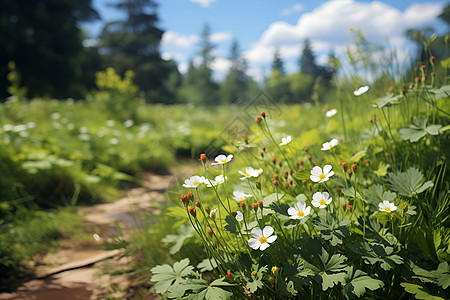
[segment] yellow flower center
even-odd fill
[[[330,144],[329,147],[330,148],[334,147]]]
[[[252,176],[248,173],[246,173],[245,175],[246,177],[250,177]]]
[[[196,181],[192,184],[195,185],[199,185],[201,183]]]
[[[302,211],[300,211],[296,214],[300,217],[304,217],[305,215],[306,214]]]
[[[244,197],[240,197],[240,200],[246,200],[246,198]]]
[[[224,159],[220,161],[221,163],[225,164],[226,163],[226,159]]]
[[[320,205],[326,205],[326,201],[322,198],[319,202]]]
[[[262,244],[266,243],[267,242],[267,238],[263,236],[259,238],[259,242]]]
[[[389,212],[390,210],[391,212],[391,208],[389,207],[385,207],[385,210]]]
[[[325,176],[327,175],[322,174],[320,176],[319,174],[319,179],[322,180],[327,177]]]

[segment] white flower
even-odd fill
[[[223,174],[220,175],[216,176],[214,180],[211,180],[205,179],[204,183],[206,183],[207,187],[218,186],[220,184],[224,183],[225,179],[227,179],[226,175],[224,178]]]
[[[238,172],[245,177],[241,177],[240,180],[244,180],[249,178],[252,177],[257,177],[264,171],[261,169],[253,169],[252,167],[248,167],[245,169],[245,173],[239,170]]]
[[[51,118],[54,120],[56,120],[60,118],[61,117],[60,113],[56,112],[55,112],[51,114]]]
[[[332,198],[329,197],[329,193],[327,192],[315,192],[317,193],[313,194],[313,199],[311,203],[314,207],[324,208],[328,207],[326,206],[331,203],[332,199]]]
[[[259,250],[264,250],[268,248],[270,245],[270,243],[272,243],[277,239],[277,235],[272,235],[274,231],[274,229],[270,226],[265,226],[263,230],[262,230],[258,227],[253,228],[251,232],[252,238],[248,239],[248,244],[252,249],[256,250],[261,249]]]
[[[111,145],[115,145],[119,144],[119,140],[116,138],[111,138],[109,141]]]
[[[289,218],[294,219],[301,219],[305,217],[310,214],[311,208],[310,206],[306,207],[306,203],[304,201],[300,200],[293,206],[295,207],[290,207],[288,210]]]
[[[111,127],[115,125],[115,121],[113,120],[107,120],[106,125],[109,127]]]
[[[210,214],[210,218],[214,219],[216,215],[216,210],[217,212],[218,208],[211,210]]]
[[[322,168],[318,167],[320,166],[316,166],[311,170],[311,174],[310,179],[314,182],[319,182],[319,183],[327,181],[333,174],[334,176],[334,171],[330,171],[332,170],[332,166],[330,165],[325,165],[322,172]]]
[[[245,194],[243,191],[237,190],[235,191],[233,191],[233,199],[235,199],[237,201],[243,201],[250,197],[252,197],[253,196],[249,194]]]
[[[232,153],[231,155],[230,153],[228,156],[222,155],[217,156],[215,159],[216,162],[211,164],[211,165],[215,165],[224,164],[231,161],[233,157]]]
[[[36,124],[35,122],[29,122],[25,125],[29,128],[31,128],[29,129],[35,128]]]
[[[338,145],[338,141],[337,139],[333,139],[329,142],[327,142],[323,144],[321,150],[325,151],[329,150],[337,145]]]
[[[88,132],[88,128],[86,127],[80,127],[79,129],[80,133],[87,133]]]
[[[328,111],[325,113],[325,116],[329,118],[333,116],[337,113],[337,109],[332,109]]]
[[[185,183],[181,186],[188,188],[197,188],[200,184],[205,182],[205,178],[204,176],[200,176],[194,175],[195,176],[191,176],[190,178],[185,180]]]
[[[388,213],[390,213],[396,210],[398,208],[393,204],[395,203],[390,203],[390,202],[386,200],[378,204],[380,212],[381,211],[384,211]]]
[[[365,93],[369,90],[369,86],[363,86],[361,87],[353,92],[353,93],[355,96],[359,96]]]
[[[134,121],[130,119],[123,122],[124,126],[128,128],[133,126],[134,125]]]
[[[239,211],[237,211],[236,214],[235,219],[240,222],[241,221],[243,220],[243,214]]]
[[[285,137],[287,138],[282,138],[281,140],[282,142],[278,145],[282,146],[287,144],[291,142],[292,141],[292,137],[290,136]]]

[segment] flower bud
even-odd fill
[[[430,76],[431,74],[431,76],[435,76],[435,72],[431,72]]]
[[[420,68],[423,70],[426,68],[425,64],[424,66],[423,64]]]
[[[246,207],[245,201],[241,201],[240,204],[239,204],[242,210],[245,211]]]
[[[348,168],[347,173],[349,176],[350,178],[353,172],[352,169],[349,169]]]
[[[262,119],[261,117],[256,117],[255,120],[256,123],[261,123]]]
[[[194,217],[196,217],[196,213],[195,208],[191,207],[189,207],[189,210],[188,208],[190,214]]]
[[[228,270],[226,275],[229,279],[232,275],[232,274],[230,270]]]
[[[365,161],[368,166],[370,163],[370,162],[371,161],[367,160]]]
[[[187,197],[189,201],[193,199],[193,193],[194,192],[190,191],[187,193]]]
[[[278,176],[279,178],[278,174],[276,174],[273,176],[274,180],[278,180]]]
[[[275,275],[278,269],[276,266],[273,266],[271,269],[271,270],[273,274],[274,275]]]
[[[256,203],[254,203],[253,202],[252,207],[256,212],[258,208],[258,204]]]
[[[287,182],[285,182],[283,183],[285,188],[288,188],[289,187],[289,183]]]
[[[205,208],[206,213],[209,215],[211,212],[210,206],[208,205],[206,205]]]
[[[260,151],[262,152],[259,153],[262,158],[264,158],[264,152]]]
[[[279,167],[282,167],[282,162],[280,160],[278,163]]]
[[[288,171],[285,170],[283,173],[283,177],[286,178],[288,177]]]
[[[245,144],[248,144],[248,137],[244,135],[243,138]]]
[[[304,147],[304,151],[306,151],[307,153],[308,149],[307,147],[306,147]]]
[[[266,151],[266,147],[264,146],[262,146],[261,149],[265,152]]]
[[[260,114],[264,119],[266,116],[265,112],[263,111],[261,111]]]
[[[352,210],[353,205],[352,207],[352,205],[348,205],[347,208],[348,210]]]
[[[271,160],[274,165],[276,164],[276,159],[274,156]]]
[[[341,205],[344,210],[346,207],[346,203],[342,203]]]
[[[342,162],[341,165],[341,166],[344,170],[345,172],[347,169],[347,163],[346,162]]]
[[[308,156],[307,159],[310,160],[311,160],[311,156]]]
[[[305,184],[306,184],[307,181],[306,180],[302,180],[302,183]]]
[[[201,207],[201,204],[199,200],[197,199],[195,202],[195,206],[200,207]]]
[[[357,167],[357,165],[356,164],[352,164],[351,167],[354,173],[356,173]]]
[[[277,187],[278,187],[279,183],[278,180],[274,180],[273,183],[274,186]]]
[[[256,276],[257,275],[257,271],[253,271],[252,274],[254,276]]]
[[[213,231],[210,229],[208,229],[207,232],[210,237],[213,235]]]
[[[293,185],[293,180],[291,178],[289,181],[290,186],[291,185]]]
[[[433,63],[435,60],[436,59],[435,56],[431,56],[430,59],[431,62]]]
[[[200,160],[203,162],[206,162],[207,157],[206,154],[202,153],[200,156]]]
[[[262,210],[263,206],[263,201],[261,200],[258,201],[258,205]]]
[[[180,198],[183,203],[184,204],[186,205],[189,201],[188,197],[186,196],[188,195],[183,194],[179,196],[181,197]]]

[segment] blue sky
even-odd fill
[[[332,0],[297,1],[292,0],[157,0],[158,5],[159,25],[165,32],[160,46],[164,58],[176,60],[182,73],[186,71],[189,60],[198,61],[197,53],[200,34],[204,25],[208,24],[211,29],[211,39],[216,45],[215,54],[216,58],[213,68],[218,79],[223,77],[229,66],[228,56],[232,40],[237,39],[241,49],[249,64],[249,74],[259,80],[270,73],[270,66],[275,49],[279,49],[288,72],[294,72],[298,70],[297,62],[305,38],[309,38],[319,63],[324,63],[331,48],[341,55],[352,40],[349,28],[361,29],[369,40],[383,44],[389,38],[389,44],[397,49],[400,58],[407,58],[411,50],[403,34],[407,28],[420,28],[430,24],[439,30],[445,30],[443,23],[434,21],[446,5],[445,1],[402,0],[394,1]],[[104,22],[121,18],[122,14],[106,4],[115,0],[93,0],[94,6],[99,12]],[[103,24],[99,23],[84,25],[94,38],[100,31]]]

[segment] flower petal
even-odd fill
[[[330,165],[325,165],[323,169],[323,174],[327,175],[332,169],[332,166]]]
[[[291,216],[296,216],[298,211],[299,210],[294,209],[296,208],[290,207],[287,212],[289,212],[287,213]]]
[[[248,240],[248,244],[252,249],[257,250],[261,245],[261,244],[258,239],[252,238],[251,238]]]
[[[252,229],[251,232],[252,237],[258,239],[263,236],[263,232],[262,231],[259,227],[256,227]]]
[[[260,249],[262,251],[266,249],[270,246],[270,244],[266,242],[266,243],[261,244]]]
[[[312,197],[313,201],[317,201],[316,202],[320,201],[322,197],[322,193],[321,192],[318,192],[314,193]]]
[[[312,170],[311,169],[311,174],[317,176],[317,177],[322,174],[322,169],[318,166],[314,166]]]
[[[267,241],[269,243],[273,243],[277,238],[277,236],[275,235],[273,235],[269,237],[268,236]]]
[[[263,236],[267,238],[273,234],[274,230],[271,226],[265,226],[263,230]]]

